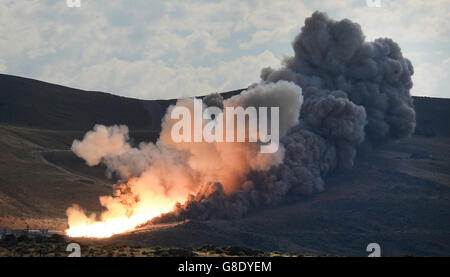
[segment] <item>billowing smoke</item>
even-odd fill
[[[178,205],[174,215],[204,219],[215,217],[231,217],[245,213],[249,208],[276,203],[283,199],[287,192],[306,194],[322,191],[324,187],[324,177],[336,167],[351,168],[359,145],[365,140],[369,143],[380,143],[389,139],[397,139],[411,135],[415,127],[415,113],[410,92],[412,85],[411,77],[413,68],[409,60],[403,57],[399,46],[390,39],[380,39],[366,43],[360,25],[349,20],[333,21],[324,13],[317,12],[305,20],[305,25],[293,42],[294,56],[285,58],[281,69],[264,68],[261,73],[262,85],[284,80],[293,82],[303,88],[303,100],[300,121],[282,140],[285,150],[285,156],[282,164],[268,171],[251,174],[247,177],[245,189],[225,195],[219,186],[214,184],[193,196],[183,205]]]
[[[413,68],[409,60],[403,57],[399,46],[389,38],[378,39],[373,42],[365,42],[364,36],[359,25],[347,19],[336,21],[329,19],[325,13],[316,12],[305,20],[304,26],[293,42],[294,56],[285,58],[280,69],[264,68],[261,73],[262,81],[238,95],[226,100],[217,94],[205,97],[203,105],[218,107],[223,110],[230,106],[254,107],[275,106],[280,108],[280,130],[281,142],[279,150],[272,154],[259,153],[258,143],[174,143],[170,138],[170,130],[174,123],[169,117],[172,106],[163,121],[163,126],[160,138],[156,144],[142,142],[137,149],[130,146],[126,127],[110,127],[98,126],[81,141],[74,141],[73,150],[91,166],[103,162],[110,172],[118,172],[125,182],[116,189],[117,195],[101,202],[109,212],[120,207],[123,215],[146,209],[146,202],[166,197],[165,211],[172,211],[154,219],[159,221],[189,218],[201,219],[241,217],[251,208],[279,203],[288,192],[294,194],[308,194],[324,190],[324,179],[328,173],[337,168],[352,168],[358,147],[363,143],[378,144],[390,139],[397,139],[411,135],[415,127],[415,113],[410,93]],[[193,107],[193,99],[178,100],[176,106]],[[174,198],[177,202],[174,208],[169,206]],[[81,214],[78,210],[72,214]]]
[[[129,142],[128,128],[124,126],[107,127],[99,125],[85,135],[82,141],[74,141],[72,149],[75,154],[84,159],[88,165],[93,166],[102,163],[106,165],[108,174],[116,173],[123,181],[116,185],[113,196],[100,197],[100,202],[107,209],[98,220],[105,223],[102,227],[112,229],[119,225],[125,231],[158,215],[172,210],[177,202],[183,203],[195,193],[204,197],[213,202],[215,195],[231,205],[224,210],[224,217],[237,217],[242,215],[249,207],[236,207],[239,203],[228,200],[228,195],[237,195],[236,191],[248,191],[252,185],[247,179],[254,172],[265,172],[280,165],[283,160],[284,149],[281,144],[275,153],[260,153],[260,142],[248,142],[248,134],[246,142],[175,142],[172,137],[173,126],[181,120],[172,118],[172,110],[182,107],[189,109],[191,115],[195,115],[194,106],[194,99],[181,99],[173,106],[169,107],[166,115],[163,119],[161,135],[156,143],[142,143],[134,148]],[[222,97],[217,94],[206,97],[202,107],[205,111],[208,105],[222,108],[225,119],[228,107],[279,107],[279,133],[284,136],[289,129],[298,123],[302,98],[301,88],[291,82],[280,81],[276,83],[257,85],[228,100],[223,101]],[[85,228],[72,230],[72,226],[82,226],[96,223],[96,216],[87,216],[77,205],[68,210],[69,223],[73,235],[85,233]],[[201,121],[203,128],[213,119],[203,119]],[[117,222],[117,218],[122,219],[114,226],[109,226],[108,222]],[[230,131],[224,123],[225,128],[224,136]],[[217,214],[211,210],[209,218]],[[191,118],[190,125],[194,125],[194,118]],[[236,135],[235,124],[233,130]]]
[[[360,25],[347,19],[340,21],[330,20],[325,13],[315,12],[310,18],[305,19],[305,25],[292,43],[295,55],[284,59],[282,68],[278,70],[267,68],[262,70],[261,77],[264,82],[275,82],[279,80],[288,80],[300,85],[305,91],[309,88],[315,88],[318,93],[312,92],[305,96],[305,102],[309,98],[323,97],[327,98],[330,94],[340,94],[343,102],[345,98],[354,105],[362,106],[365,110],[367,117],[367,125],[364,130],[368,140],[378,142],[391,138],[396,139],[410,135],[415,127],[415,114],[410,93],[412,86],[411,76],[413,72],[413,68],[409,60],[403,57],[399,46],[389,38],[381,38],[371,42],[365,42]],[[307,119],[315,116],[312,110],[305,109],[302,118]]]

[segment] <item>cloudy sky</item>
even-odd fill
[[[292,55],[291,42],[302,26],[305,18],[311,15],[314,10],[324,11],[334,19],[348,18],[361,24],[367,40],[388,36],[398,42],[403,51],[403,55],[411,60],[415,68],[413,94],[440,97],[450,97],[450,0],[381,0],[381,7],[369,7],[366,0],[323,0],[305,1],[297,0],[275,1],[271,0],[249,1],[239,0],[215,1],[183,0],[163,1],[141,0],[81,0],[81,8],[69,8],[65,0],[0,0],[0,73],[23,76],[83,89],[104,91],[116,94],[146,99],[168,98],[197,95],[242,88],[259,80],[260,69],[267,66],[278,67],[283,55]]]

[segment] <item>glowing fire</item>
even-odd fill
[[[66,230],[66,234],[71,237],[89,237],[104,238],[112,236],[112,235],[134,230],[136,226],[145,222],[152,218],[150,217],[137,215],[130,218],[124,217],[118,218],[114,218],[107,221],[101,222],[95,222],[90,224],[77,226],[72,227]]]
[[[100,215],[100,220],[96,220],[96,216],[93,214],[88,217],[81,208],[75,205],[67,209],[69,229],[66,230],[66,234],[71,237],[79,237],[106,238],[116,234],[132,231],[138,226],[162,214],[172,210],[176,202],[187,199],[188,191],[179,190],[169,194],[158,191],[159,186],[155,186],[151,177],[145,175],[140,178],[132,178],[125,184],[117,186],[115,190],[115,196],[104,196],[100,197],[100,203],[107,209]],[[145,182],[147,190],[140,190]]]
[[[130,217],[125,216],[106,218],[101,221],[93,221],[89,219],[83,222],[70,224],[70,228],[66,230],[66,234],[71,237],[81,237],[104,238],[110,237],[110,236],[134,230],[137,226],[147,222],[157,216],[163,213],[169,212],[173,207],[173,205],[169,207],[155,207],[152,209],[138,211]]]
[[[171,212],[177,202],[185,204],[192,194],[207,197],[214,187],[209,184],[220,183],[224,194],[252,187],[245,177],[252,171],[266,171],[282,162],[283,152],[281,148],[273,153],[261,153],[259,143],[250,141],[250,132],[245,115],[241,117],[244,124],[226,124],[203,118],[203,113],[195,110],[197,102],[193,99],[184,99],[177,101],[176,106],[170,106],[163,120],[160,137],[156,143],[141,143],[136,147],[130,144],[127,126],[107,126],[96,125],[92,131],[86,133],[82,141],[75,140],[71,148],[76,155],[84,159],[89,167],[104,163],[108,170],[117,174],[127,182],[116,186],[114,196],[100,196],[100,204],[106,209],[97,220],[97,215],[87,215],[79,206],[72,206],[67,211],[69,229],[65,231],[69,237],[96,237],[103,238],[129,231],[163,213]],[[237,96],[223,102],[225,109],[225,116],[216,116],[216,120],[227,118],[227,107],[246,107],[254,101],[254,107],[274,106],[279,107],[289,103],[293,108],[281,109],[280,118],[283,124],[275,134],[284,135],[298,120],[301,97],[301,89],[290,83],[283,82],[273,85],[259,86],[251,89],[242,96]],[[194,132],[185,131],[192,139],[184,141],[173,141],[173,126],[179,126],[180,121],[185,123],[181,129],[183,132],[198,124],[203,131],[207,129],[216,134],[215,126],[222,126],[222,132],[217,131],[217,137],[220,133],[223,138],[212,142],[194,142]],[[227,134],[235,135],[240,131],[245,137],[245,143],[223,141]],[[185,120],[170,116],[176,107],[189,112]],[[278,121],[270,117],[271,124]],[[200,103],[199,107],[206,108],[205,104]],[[236,121],[232,115],[231,122]],[[257,126],[256,120],[252,126]],[[291,112],[284,113],[285,109]],[[276,129],[271,125],[271,130]],[[245,128],[240,130],[238,126]]]

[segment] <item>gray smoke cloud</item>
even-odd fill
[[[415,127],[415,113],[410,92],[412,85],[411,77],[414,71],[411,62],[402,56],[400,47],[391,39],[381,38],[371,42],[366,42],[360,25],[347,19],[335,22],[324,13],[316,12],[306,20],[303,27],[292,43],[295,55],[284,59],[280,69],[264,68],[261,72],[262,83],[266,84],[284,80],[295,83],[303,89],[303,101],[299,124],[293,128],[281,140],[285,150],[285,155],[282,164],[267,171],[250,174],[245,182],[244,189],[227,195],[218,183],[210,183],[182,205],[178,204],[174,212],[161,217],[157,220],[188,218],[208,219],[213,218],[235,218],[243,215],[251,208],[279,203],[288,192],[294,194],[309,194],[323,190],[327,174],[337,168],[352,168],[359,144],[364,143],[378,144],[390,139],[398,139],[411,135]]]
[[[105,163],[110,172],[118,172],[124,179],[137,176],[138,181],[121,183],[120,188],[123,198],[109,198],[103,202],[118,208],[127,199],[147,199],[151,202],[160,192],[180,198],[172,211],[155,218],[155,222],[189,219],[237,218],[246,214],[250,209],[279,203],[288,194],[309,194],[325,190],[325,177],[336,168],[352,168],[358,148],[364,143],[378,144],[390,139],[397,139],[411,135],[415,127],[415,114],[411,94],[413,68],[409,60],[403,57],[399,46],[390,39],[385,38],[366,43],[360,25],[349,20],[333,21],[325,13],[316,12],[306,20],[303,27],[292,43],[295,55],[284,59],[280,69],[264,68],[261,72],[261,81],[240,94],[225,100],[218,93],[204,97],[204,106],[214,106],[222,109],[228,106],[256,107],[265,106],[276,106],[280,108],[280,151],[273,155],[265,156],[257,151],[257,145],[247,144],[214,144],[171,143],[168,130],[173,123],[168,118],[171,108],[164,119],[160,139],[156,144],[144,143],[137,148],[128,145],[128,133],[126,127],[98,127],[81,141],[74,143],[73,150],[90,165]],[[192,100],[184,99],[178,101],[177,105],[192,108]],[[133,200],[131,204],[139,206],[139,200]],[[139,197],[136,193],[143,193],[149,197]],[[162,198],[161,203],[172,203]],[[159,184],[152,188],[151,182]]]
[[[262,70],[261,77],[264,82],[275,82],[279,80],[287,80],[292,81],[305,89],[314,87],[320,90],[341,91],[345,93],[347,98],[356,105],[364,106],[367,116],[367,125],[364,130],[368,139],[373,142],[381,142],[388,139],[397,139],[410,135],[415,127],[415,113],[410,92],[412,85],[411,77],[414,72],[411,62],[402,56],[401,49],[392,39],[382,38],[366,43],[360,25],[347,19],[336,21],[329,19],[327,15],[316,11],[311,17],[305,20],[305,25],[292,43],[295,56],[285,58],[283,62],[284,66],[278,70],[267,68]],[[315,97],[315,93],[311,93],[309,97]]]

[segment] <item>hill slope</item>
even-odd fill
[[[177,100],[142,100],[123,97],[101,92],[80,90],[26,78],[0,74],[0,123],[33,128],[57,130],[90,130],[96,124],[112,125],[117,124],[124,124],[133,130],[160,130],[161,119],[169,105],[174,104]],[[227,93],[228,97],[241,91],[238,90]]]
[[[387,144],[378,149],[365,152],[359,157],[354,169],[337,172],[327,180],[327,188],[323,193],[307,197],[290,199],[283,205],[254,211],[245,218],[233,221],[190,222],[161,230],[143,231],[114,237],[102,242],[119,244],[172,247],[197,247],[204,244],[227,245],[237,245],[267,250],[338,255],[366,255],[365,248],[369,242],[378,242],[382,248],[382,255],[450,255],[450,99],[414,97],[418,124],[416,134],[411,138]],[[25,222],[38,228],[63,228],[65,223],[65,208],[77,202],[89,211],[99,211],[98,196],[111,193],[111,181],[104,177],[104,169],[100,167],[90,168],[69,151],[73,139],[79,138],[96,123],[107,124],[128,124],[132,130],[131,136],[135,142],[144,141],[154,141],[158,137],[160,119],[165,110],[174,100],[148,101],[125,98],[98,92],[87,92],[17,77],[0,75],[0,227],[23,227]],[[228,96],[239,92],[230,92]]]
[[[0,74],[0,122],[12,125],[18,125],[36,128],[59,130],[88,130],[96,123],[109,125],[114,124],[125,124],[134,129],[151,129],[153,125],[150,114],[145,105],[145,101],[117,96],[105,93],[90,91],[85,91],[51,84],[35,80]]]

